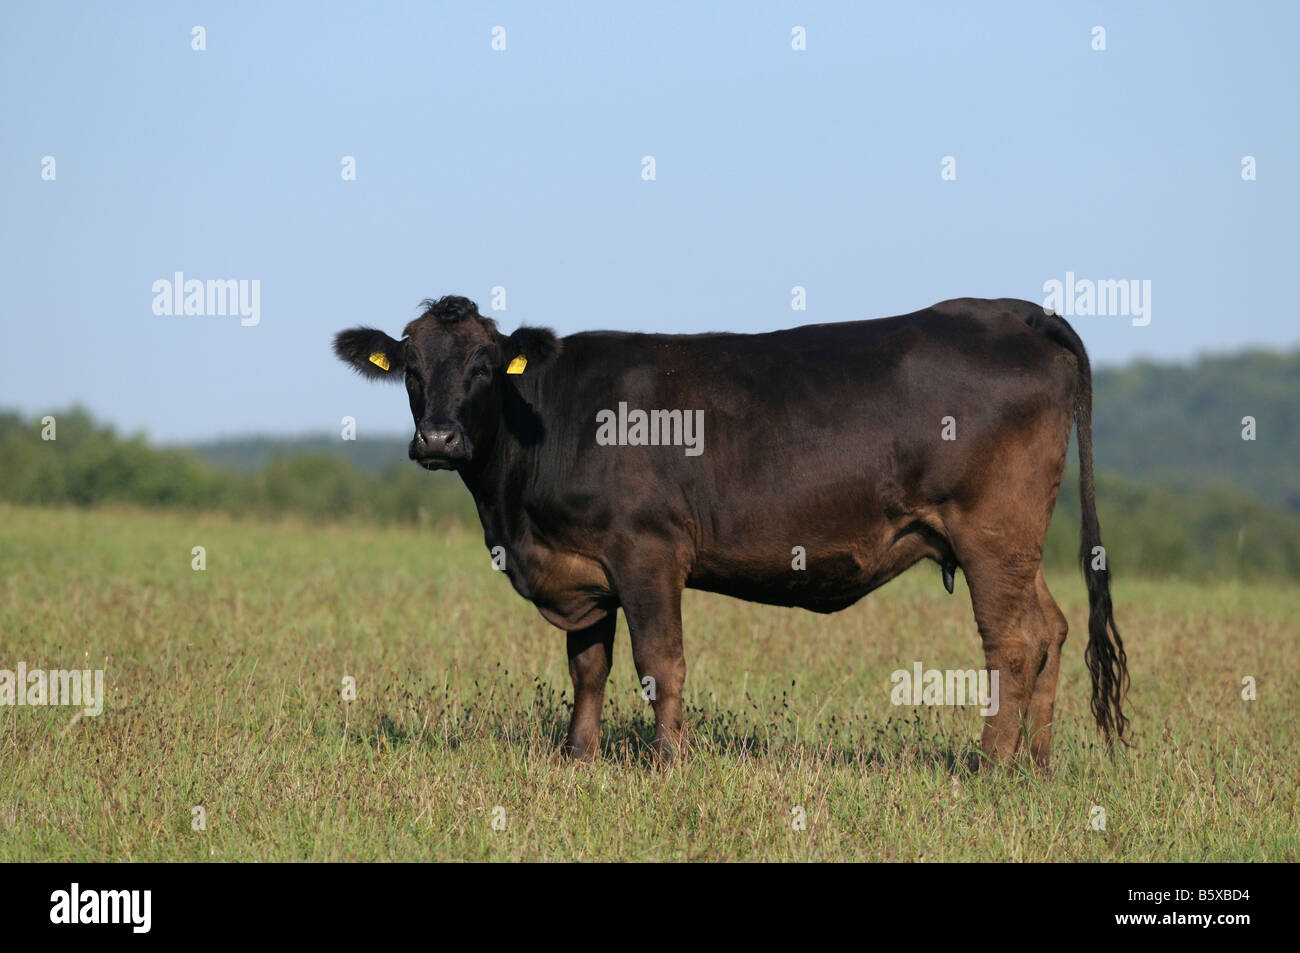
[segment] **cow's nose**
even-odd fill
[[[454,428],[420,429],[417,434],[417,439],[421,446],[425,455],[448,455],[456,446],[459,439],[459,434]]]

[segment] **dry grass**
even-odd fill
[[[1098,748],[1087,711],[1083,583],[1071,573],[1048,578],[1072,625],[1061,683],[1052,775],[1023,770],[967,773],[980,723],[974,710],[894,708],[889,673],[921,659],[929,668],[976,668],[983,664],[964,588],[949,598],[934,567],[924,566],[845,612],[827,617],[688,592],[685,607],[693,752],[685,762],[660,770],[646,753],[651,726],[622,634],[607,707],[601,764],[577,767],[556,757],[568,718],[563,634],[549,626],[493,570],[478,533],[242,522],[208,515],[0,508],[0,667],[103,668],[109,694],[104,714],[75,721],[65,708],[0,708],[0,860],[676,859],[743,860],[1297,860],[1298,588],[1290,584],[1204,586],[1117,576],[1118,617],[1130,649],[1137,750],[1112,764]],[[1258,701],[1240,699],[1245,674],[1258,679]],[[207,571],[190,570],[194,545],[207,547]],[[1088,828],[1094,804],[1106,809],[1106,831]],[[357,701],[340,698],[344,675],[357,679]],[[192,807],[206,808],[207,830],[191,830]],[[806,830],[791,829],[796,806],[806,811]],[[491,824],[497,807],[504,808],[505,830]]]

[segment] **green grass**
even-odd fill
[[[1300,589],[1294,583],[1205,585],[1118,577],[1114,585],[1119,623],[1129,646],[1136,749],[1113,763],[1099,746],[1088,715],[1083,582],[1072,572],[1048,576],[1073,630],[1065,650],[1051,775],[1020,769],[966,772],[980,726],[974,710],[894,708],[889,674],[918,660],[937,668],[978,668],[983,661],[963,586],[951,598],[928,563],[841,614],[822,616],[687,592],[685,617],[692,754],[668,769],[654,766],[647,751],[651,728],[622,629],[605,717],[602,762],[577,766],[558,758],[570,698],[563,636],[513,593],[474,531],[254,522],[138,510],[0,508],[0,667],[103,668],[108,697],[103,715],[73,720],[70,708],[0,707],[0,860],[443,860],[703,859],[716,860],[1296,860]],[[1258,701],[1240,699],[1243,675],[1258,679]],[[1093,805],[1106,808],[1105,832],[1087,826]],[[207,571],[190,569],[194,545],[207,547]],[[357,701],[340,698],[344,674],[357,678]],[[207,809],[207,830],[191,830],[193,806]],[[806,811],[806,830],[791,830],[795,806]],[[505,830],[491,826],[497,806],[505,808]]]

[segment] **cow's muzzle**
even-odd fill
[[[470,459],[472,451],[469,439],[459,427],[440,427],[418,428],[409,448],[409,457],[428,470],[453,469]]]

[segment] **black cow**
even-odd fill
[[[1087,652],[1094,716],[1107,741],[1125,733],[1126,655],[1113,617],[1094,498],[1090,367],[1082,342],[1065,320],[1023,300],[958,299],[903,316],[753,334],[668,335],[587,331],[558,340],[548,329],[522,328],[506,337],[464,297],[429,299],[399,341],[370,327],[343,331],[334,339],[337,356],[369,378],[405,382],[416,428],[409,456],[428,469],[455,468],[474,497],[489,549],[503,547],[509,582],[553,624],[565,630],[576,699],[566,749],[580,760],[595,757],[618,606],[625,612],[637,671],[654,680],[655,751],[670,757],[681,740],[684,663],[680,601],[685,586],[764,603],[830,612],[843,609],[926,557],[940,564],[949,590],[957,566],[967,579],[989,671],[999,671],[998,711],[986,719],[981,747],[992,760],[1009,760],[1026,740],[1035,761],[1047,764],[1061,649],[1068,623],[1043,582],[1041,549],[1064,470],[1072,424],[1078,426],[1082,512],[1081,550],[1090,607]],[[803,547],[807,568],[796,569],[795,547]]]

